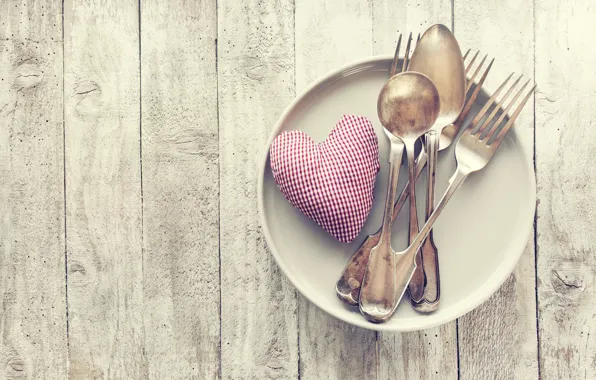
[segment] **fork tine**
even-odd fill
[[[410,59],[409,54],[410,56],[410,49],[412,38],[412,33],[410,33],[406,47],[406,51],[404,57],[403,65],[402,68],[402,72],[408,71],[407,70],[409,65]]]
[[[509,130],[512,126],[514,122],[521,112],[526,103],[536,88],[535,84],[528,92],[527,94],[518,106],[503,128],[501,130],[491,145],[491,148],[496,149],[500,144]]]
[[[500,108],[499,103],[503,104],[507,99],[511,93],[523,76],[524,75],[520,75],[520,76],[507,91],[500,101],[494,107],[490,114],[483,123],[474,134],[477,134],[482,141],[482,136],[489,125],[496,115]]]
[[[457,119],[454,123],[456,125],[461,126],[471,109],[476,100],[476,99],[480,92],[482,88],[484,82],[491,68],[494,61],[494,57],[490,62],[472,93],[465,103],[465,105],[462,111]]]
[[[510,110],[513,105],[524,91],[527,86],[530,82],[530,80],[528,80],[516,94],[512,100],[508,104],[490,130],[488,130],[485,138],[488,143],[491,138],[497,131],[498,127]],[[505,99],[501,102],[504,103]],[[495,107],[498,108],[500,107]]]
[[[467,74],[471,68],[473,63],[474,62],[469,62],[464,71],[465,74]],[[466,59],[466,56],[463,57],[464,63]],[[468,51],[469,53],[469,50]]]
[[[472,121],[467,129],[472,133],[476,127],[478,123],[484,116],[486,112],[494,102],[496,98],[500,93],[504,87],[510,80],[514,73],[511,73],[493,94],[481,109],[476,115]]]
[[[467,77],[467,75],[472,66],[476,59],[480,51],[477,51],[471,59],[471,60],[466,68],[464,72],[465,76]]]
[[[465,61],[467,57],[471,50],[472,49],[468,49],[464,55],[463,56],[463,60]]]
[[[391,68],[390,69],[390,77],[394,76],[397,72],[397,65],[399,58],[399,54],[402,37],[402,35],[400,32],[398,39],[394,55],[394,59],[393,59]]]
[[[483,65],[487,57],[487,55],[485,55],[483,59],[481,61],[479,65],[472,76],[471,77],[467,82],[465,90],[466,94],[470,88]]]
[[[416,42],[418,43],[421,37],[421,35],[419,32],[417,38]]]

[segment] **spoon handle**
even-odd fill
[[[406,148],[409,153],[408,158],[408,165],[410,174],[409,181],[409,191],[410,195],[409,210],[409,243],[411,243],[418,234],[419,229],[416,200],[415,187],[416,178],[415,177],[413,153],[414,155],[414,147],[412,143],[411,149],[408,145]],[[413,274],[412,280],[408,288],[412,300],[418,301],[423,298],[424,286],[424,276],[422,262],[422,258],[419,251],[415,256],[416,270]]]
[[[336,285],[336,293],[339,299],[349,306],[357,306],[359,301],[360,293],[360,289],[371,250],[378,244],[380,238],[381,228],[375,234],[368,236],[362,244],[349,260],[340,277]],[[403,189],[393,209],[393,221],[395,221],[400,211],[408,199],[409,193],[409,181]],[[420,176],[427,161],[427,156],[425,151],[421,150],[416,161],[416,178]]]
[[[391,145],[389,177],[383,224],[379,242],[371,251],[363,279],[360,294],[359,304],[361,313],[368,319],[374,322],[383,322],[391,316],[397,305],[395,289],[396,258],[391,246],[391,233],[393,209],[395,202],[398,178],[404,146],[401,141],[392,141]]]
[[[422,258],[422,267],[418,267],[415,273],[421,272],[425,282],[416,285],[423,288],[423,294],[421,299],[417,302],[412,298],[412,304],[415,310],[428,313],[436,310],[439,304],[440,290],[438,251],[433,239],[433,231],[431,230],[423,243],[419,254]],[[426,150],[428,157],[427,175],[428,180],[426,210],[426,220],[431,215],[434,210],[435,175],[439,142],[438,133],[431,131],[425,135]],[[412,282],[418,277],[413,276]]]

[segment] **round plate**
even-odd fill
[[[268,246],[282,271],[299,291],[313,303],[333,316],[353,325],[380,331],[410,331],[428,328],[451,321],[475,308],[490,297],[510,275],[524,250],[532,229],[535,207],[535,183],[531,150],[531,130],[512,130],[491,161],[484,169],[471,175],[451,200],[436,223],[434,229],[434,239],[439,251],[441,283],[441,304],[436,312],[427,315],[414,312],[406,295],[393,317],[383,325],[368,322],[356,309],[347,307],[336,297],[335,285],[348,260],[368,234],[376,232],[381,224],[387,181],[389,144],[377,116],[376,108],[379,91],[387,80],[391,57],[375,57],[347,65],[327,75],[302,92],[286,109],[273,130],[267,145],[259,175],[258,198],[261,222]],[[379,141],[381,170],[378,174],[372,211],[360,235],[350,244],[340,243],[291,205],[280,192],[272,177],[268,156],[268,148],[273,139],[283,131],[296,129],[304,131],[321,143],[344,114],[354,114],[368,117],[375,127]],[[436,178],[436,200],[444,192],[455,169],[454,144],[449,148],[440,152]],[[401,252],[407,245],[407,207],[403,208],[394,226],[392,244],[394,249]],[[424,173],[417,182],[417,194],[420,225],[423,221],[426,181]],[[399,188],[403,187],[407,177],[405,163],[401,168]],[[489,97],[482,91],[477,100],[476,111]],[[472,109],[471,116],[477,113]]]

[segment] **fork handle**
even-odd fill
[[[340,300],[349,306],[358,306],[360,294],[361,286],[368,263],[371,251],[379,242],[381,233],[379,229],[374,235],[367,236],[365,240],[349,260],[336,284],[336,294]]]
[[[447,189],[440,200],[435,209],[426,221],[426,222],[414,240],[410,245],[408,249],[413,247],[415,250],[419,250],[423,241],[431,230],[434,223],[442,211],[457,189],[462,185],[464,181],[471,172],[468,168],[464,168],[459,165],[451,178]]]
[[[395,255],[398,257],[396,265],[396,288],[395,290],[398,297],[395,303],[399,304],[414,272],[416,268],[415,257],[416,253],[420,248],[424,240],[431,230],[434,223],[444,208],[455,192],[463,183],[470,171],[459,166],[450,180],[450,185],[439,202],[436,208],[432,213],[416,237],[406,250]]]

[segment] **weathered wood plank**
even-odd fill
[[[298,375],[297,323],[295,290],[283,276],[266,248],[258,218],[256,191],[258,169],[269,133],[282,110],[294,98],[294,38],[293,1],[242,0],[242,1],[218,1],[218,64],[220,159],[220,241],[221,279],[221,377],[227,379],[296,379]]]
[[[479,308],[459,319],[460,379],[500,378],[505,379],[538,379],[534,255],[532,237],[514,273],[494,296]],[[456,0],[454,4],[454,19],[455,33],[463,49],[478,49],[483,53],[495,58],[495,62],[485,83],[488,89],[493,90],[513,71],[525,74],[528,79],[532,79],[534,66],[533,51],[533,5],[531,0],[519,0],[509,1],[506,7],[497,2],[479,2],[471,0]],[[516,132],[522,142],[532,150],[533,140],[533,114],[531,104],[527,106],[516,122]]]
[[[61,3],[52,1],[28,1],[14,2],[2,1],[0,5],[0,281],[0,379],[34,378],[45,379],[65,379],[67,370],[66,295],[64,233],[62,77],[63,79]]]
[[[596,218],[594,199],[596,192],[596,172],[591,158],[594,151],[596,114],[594,91],[596,84],[594,69],[596,63],[591,36],[596,33],[594,1],[579,0],[562,3],[538,0],[535,4],[536,36],[536,77],[539,91],[536,96],[536,163],[539,201],[537,225],[538,289],[541,378],[545,380],[596,379],[596,334],[592,331],[596,314],[596,226],[593,222]]]
[[[456,330],[455,321],[439,327],[416,332],[398,334],[392,333],[378,333],[379,361],[379,379],[385,379],[401,378],[408,379],[457,379],[457,353]],[[406,37],[411,32],[415,35],[423,32],[430,26],[437,23],[441,23],[451,27],[452,13],[451,0],[434,1],[428,0],[421,1],[417,0],[397,4],[391,1],[375,1],[373,22],[374,54],[393,54],[399,31]],[[407,214],[406,210],[402,211]]]
[[[142,143],[144,268],[144,319],[147,345],[146,349],[149,377],[156,379],[215,379],[219,377],[220,296],[219,291],[219,197],[216,49],[216,7],[214,1],[202,0],[197,2],[148,0],[141,3]]]
[[[66,228],[67,235],[70,378],[147,378],[147,366],[144,350],[142,267],[140,132],[138,5],[136,0],[112,2],[81,2],[69,0],[64,2],[65,112]]]
[[[315,0],[297,0],[295,17],[296,33],[296,91],[300,91],[327,72],[356,59],[364,58],[372,55],[372,16],[370,3],[365,0],[346,2],[322,2]],[[300,373],[302,379],[357,379],[374,378],[376,373],[375,332],[351,326],[325,313],[300,295],[299,299]]]
[[[452,25],[452,5],[450,0],[441,0],[437,1],[429,0],[408,0],[398,3],[388,0],[377,0],[373,2],[373,35],[374,43],[373,48],[374,54],[385,55],[394,53],[398,35],[398,33],[403,33],[405,38],[411,31],[415,37],[419,33],[423,33],[427,28],[435,24],[440,23],[445,25],[451,29]],[[403,44],[402,49],[406,50]]]

